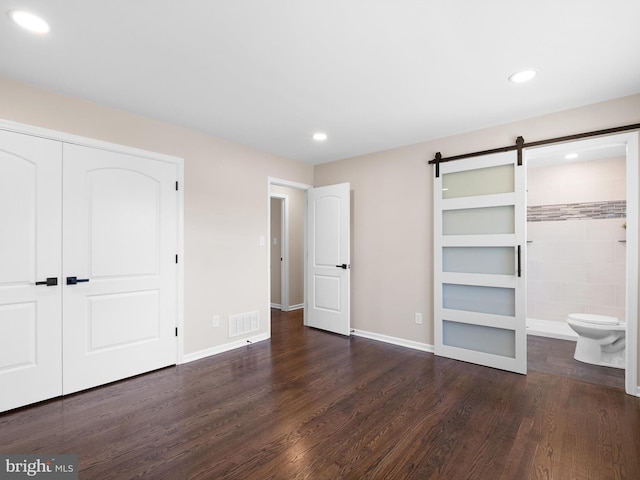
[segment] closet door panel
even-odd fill
[[[174,364],[177,358],[177,343],[175,333],[177,314],[176,307],[177,269],[175,261],[177,250],[177,218],[176,165],[141,157],[64,144],[64,277],[76,279],[64,286],[64,394],[71,393]]]
[[[0,412],[58,396],[62,393],[61,311],[61,188],[62,144],[56,141],[0,130],[0,289]]]

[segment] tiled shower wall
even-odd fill
[[[625,315],[625,264],[626,258],[625,229],[625,158],[610,159],[527,169],[527,197],[528,211],[527,234],[527,316],[531,318],[564,322],[568,314],[575,312],[611,315],[623,319]]]

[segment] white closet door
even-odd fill
[[[526,306],[524,273],[526,244],[525,166],[517,166],[517,153],[513,151],[440,164],[440,176],[434,180],[434,313],[435,353],[442,356],[520,373],[526,373]]]
[[[63,200],[64,258],[63,277],[64,336],[63,340],[64,366],[63,393],[67,394],[177,363],[177,345],[175,330],[177,323],[176,291],[177,287],[177,193],[175,187],[177,168],[175,164],[73,145],[64,144],[64,189]]]
[[[62,143],[0,130],[0,412],[57,396],[62,393],[61,321],[61,185]]]

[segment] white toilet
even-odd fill
[[[571,313],[567,319],[567,323],[578,335],[574,358],[579,361],[592,364],[625,369],[625,346],[626,322],[619,322],[617,318],[609,316],[579,313]]]

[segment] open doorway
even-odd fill
[[[268,178],[267,225],[271,239],[271,196],[281,187],[289,188],[286,203],[291,211],[291,196],[302,191],[304,200],[302,204],[302,222],[304,227],[302,282],[296,281],[296,287],[302,287],[303,303],[298,305],[292,298],[292,267],[288,268],[288,308],[293,306],[303,308],[303,323],[307,326],[347,336],[351,333],[350,316],[350,184],[346,183],[316,187],[283,180]],[[271,255],[266,255],[267,261],[268,278],[270,278],[272,266]],[[283,240],[290,254],[292,242],[291,238]],[[271,282],[268,281],[268,299],[271,304]],[[284,222],[290,224],[290,214]],[[271,319],[269,325],[269,336],[271,333]],[[289,263],[284,256],[282,263]],[[288,227],[289,237],[292,229]]]
[[[268,183],[269,208],[268,206],[269,245],[270,251],[268,256],[269,270],[269,300],[272,309],[283,312],[299,311],[303,314],[295,317],[303,319],[305,303],[305,225],[306,191],[313,186],[279,179],[269,178]]]
[[[305,197],[304,191],[288,187],[273,185],[271,189],[270,204],[270,253],[271,267],[270,271],[271,293],[271,307],[286,312],[304,308],[304,219]]]
[[[627,393],[636,394],[637,349],[638,225],[638,152],[637,134],[631,133],[551,145],[526,151],[528,220],[527,225],[527,330],[532,341],[532,335],[564,340],[577,340],[577,335],[567,324],[567,315],[576,313],[615,317],[626,324],[626,346],[624,372],[618,372],[618,386],[624,386]],[[590,373],[588,365],[574,360],[572,352],[560,345],[553,345],[549,348],[567,356],[563,369],[598,383],[608,384],[607,367],[594,367]],[[542,342],[534,341],[538,350],[546,349]],[[530,368],[535,369],[531,361],[540,361],[530,354]]]

